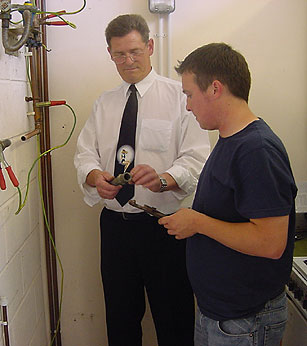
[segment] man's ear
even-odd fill
[[[107,50],[111,57],[111,50],[109,46],[108,45]]]
[[[224,89],[224,85],[218,80],[214,80],[211,85],[212,89],[212,95],[216,98],[220,97]]]
[[[150,57],[153,53],[154,51],[154,42],[152,38],[150,39],[149,40],[147,44],[149,52]]]

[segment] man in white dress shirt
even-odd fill
[[[152,206],[166,214],[170,214],[178,210],[183,200],[194,193],[200,172],[209,154],[210,148],[207,132],[201,130],[193,115],[185,110],[186,101],[179,82],[157,75],[151,65],[150,57],[153,53],[155,43],[149,37],[149,27],[140,15],[121,15],[110,22],[105,30],[109,53],[123,81],[119,87],[103,93],[94,104],[92,113],[81,132],[78,140],[75,161],[79,183],[84,195],[85,202],[91,206],[101,201],[104,207],[100,216],[101,239],[101,271],[105,298],[107,326],[109,346],[142,346],[142,332],[141,323],[145,310],[145,288],[147,294],[156,332],[159,346],[193,346],[194,312],[194,297],[186,274],[185,255],[185,241],[179,241],[167,234],[163,227],[159,225],[156,218],[145,213],[127,203],[123,207],[115,198],[120,190],[127,186],[115,186],[110,183],[114,177],[115,157],[121,158],[120,153],[116,153],[120,127],[124,108],[130,93],[129,88],[131,84],[135,85],[137,92],[138,111],[134,153],[130,152],[130,161],[134,161],[134,166],[130,171],[135,189],[134,198],[138,204]]]

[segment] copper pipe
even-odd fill
[[[32,131],[21,136],[21,140],[24,141],[25,141],[31,138],[36,135],[40,134],[41,130],[40,132],[40,129],[36,129]]]
[[[51,339],[52,339],[55,328],[54,310],[52,279],[51,270],[50,247],[50,243],[47,226],[43,223],[45,238],[45,245],[46,267],[46,271],[48,286],[47,284],[48,293],[49,311],[50,327]],[[42,119],[43,119],[41,115],[42,109],[35,107],[35,102],[40,101],[39,96],[38,85],[37,80],[41,74],[41,71],[38,70],[36,62],[38,54],[37,53],[37,48],[34,49],[30,48],[32,54],[30,58],[31,85],[33,101],[33,107],[35,111],[35,127],[39,126],[43,129]],[[41,159],[41,169],[42,191],[43,201],[47,216],[49,220],[48,213],[47,197],[46,180],[45,155]],[[45,152],[44,137],[44,131],[40,131],[40,152]]]
[[[52,167],[51,156],[49,152],[46,157],[47,182],[48,194],[49,218],[50,216],[49,222],[51,233],[55,242],[55,231],[54,214],[53,191],[53,186]],[[55,251],[52,251],[52,260],[54,296],[55,321],[57,326],[60,317],[59,304],[58,286],[57,271],[57,260],[56,256]],[[50,138],[50,126],[49,111],[49,107],[45,107],[44,116],[45,140],[46,150],[51,149]],[[47,60],[46,51],[43,51],[43,74],[44,100],[46,101],[49,99],[48,84]],[[60,346],[61,344],[60,325],[59,330],[56,336],[57,343],[56,345]]]
[[[9,336],[8,327],[8,321],[7,310],[7,306],[3,306],[2,308],[3,312],[3,318],[4,334],[5,342],[5,346],[10,346]]]
[[[35,49],[30,48],[32,55],[30,59],[31,75],[31,83],[33,100],[33,104],[35,112],[35,128],[39,127],[41,129],[40,134],[40,152],[46,152],[44,124],[44,118],[42,115],[43,109],[41,108],[35,107],[35,103],[42,100],[42,75],[40,59],[41,60],[40,48],[36,47]],[[53,272],[51,256],[51,247],[47,225],[44,222],[45,243],[46,267],[48,286],[49,315],[50,321],[50,339],[52,339],[56,328],[56,320],[54,308],[54,300],[53,277],[52,272]],[[46,156],[43,156],[40,161],[41,165],[41,172],[42,192],[44,207],[45,208],[48,222],[50,221],[49,212],[49,208],[47,186]]]
[[[33,108],[35,113],[34,117],[35,123],[35,128],[41,128],[42,117],[41,114],[41,109],[36,107],[35,108],[35,103],[40,100],[40,98],[37,80],[37,49],[33,49],[30,46],[29,51],[31,53],[30,62],[31,82],[31,90],[33,102]]]
[[[32,54],[30,58],[31,78],[31,83],[34,113],[35,126],[35,130],[30,133],[23,136],[24,140],[38,134],[40,135],[40,152],[42,153],[50,149],[50,132],[49,111],[49,107],[35,107],[37,102],[48,101],[48,81],[47,58],[45,49],[42,54],[41,47],[29,48]],[[57,334],[55,334],[60,316],[59,311],[58,283],[57,278],[57,268],[56,255],[51,243],[49,236],[49,231],[45,222],[44,224],[46,260],[46,266],[48,286],[49,313],[50,323],[50,339],[54,341],[52,346],[61,346],[61,340],[60,327]],[[42,192],[44,206],[51,235],[55,243],[54,217],[52,176],[51,157],[50,153],[41,157],[41,170]],[[46,31],[44,25],[41,28],[42,35],[41,39],[42,43],[46,45]],[[45,4],[45,0],[40,0],[40,9],[44,12]]]
[[[53,338],[60,318],[58,289],[57,268],[57,261],[55,252],[50,243],[48,247],[51,257],[51,274],[52,280],[49,284],[52,286],[53,300],[51,311],[53,315],[53,319],[51,329],[51,337]],[[52,167],[50,153],[47,153],[45,164],[46,168],[46,184],[48,200],[46,202],[48,203],[49,219],[49,223],[50,231],[55,243],[54,209],[53,196]],[[47,57],[47,53],[44,48],[42,56],[42,69],[43,73],[41,81],[41,93],[43,102],[49,100],[48,80]],[[45,151],[50,149],[50,131],[49,108],[44,106],[44,139]],[[55,342],[54,346],[61,346],[61,332],[60,325],[54,340]],[[42,43],[47,47],[47,39],[46,28],[43,24],[41,28],[42,32]],[[43,13],[46,7],[45,4],[45,0],[40,0],[40,8]]]
[[[7,299],[3,297],[1,298],[2,316],[2,321],[4,337],[4,341],[5,341],[4,345],[6,346],[10,346],[9,336],[8,323],[7,303]]]

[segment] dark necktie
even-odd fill
[[[126,171],[128,172],[134,167],[135,147],[135,136],[137,120],[138,102],[136,93],[137,91],[133,83],[129,88],[131,92],[126,104],[123,115],[121,125],[117,147],[116,151],[115,164],[114,175],[115,177],[119,174],[123,173],[126,166],[128,166]],[[116,198],[123,207],[129,200],[133,198],[134,194],[134,184],[125,184],[122,188],[117,195]]]

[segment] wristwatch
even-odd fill
[[[161,176],[159,176],[160,181],[161,185],[159,192],[161,192],[165,191],[168,185],[167,182],[167,180]]]

